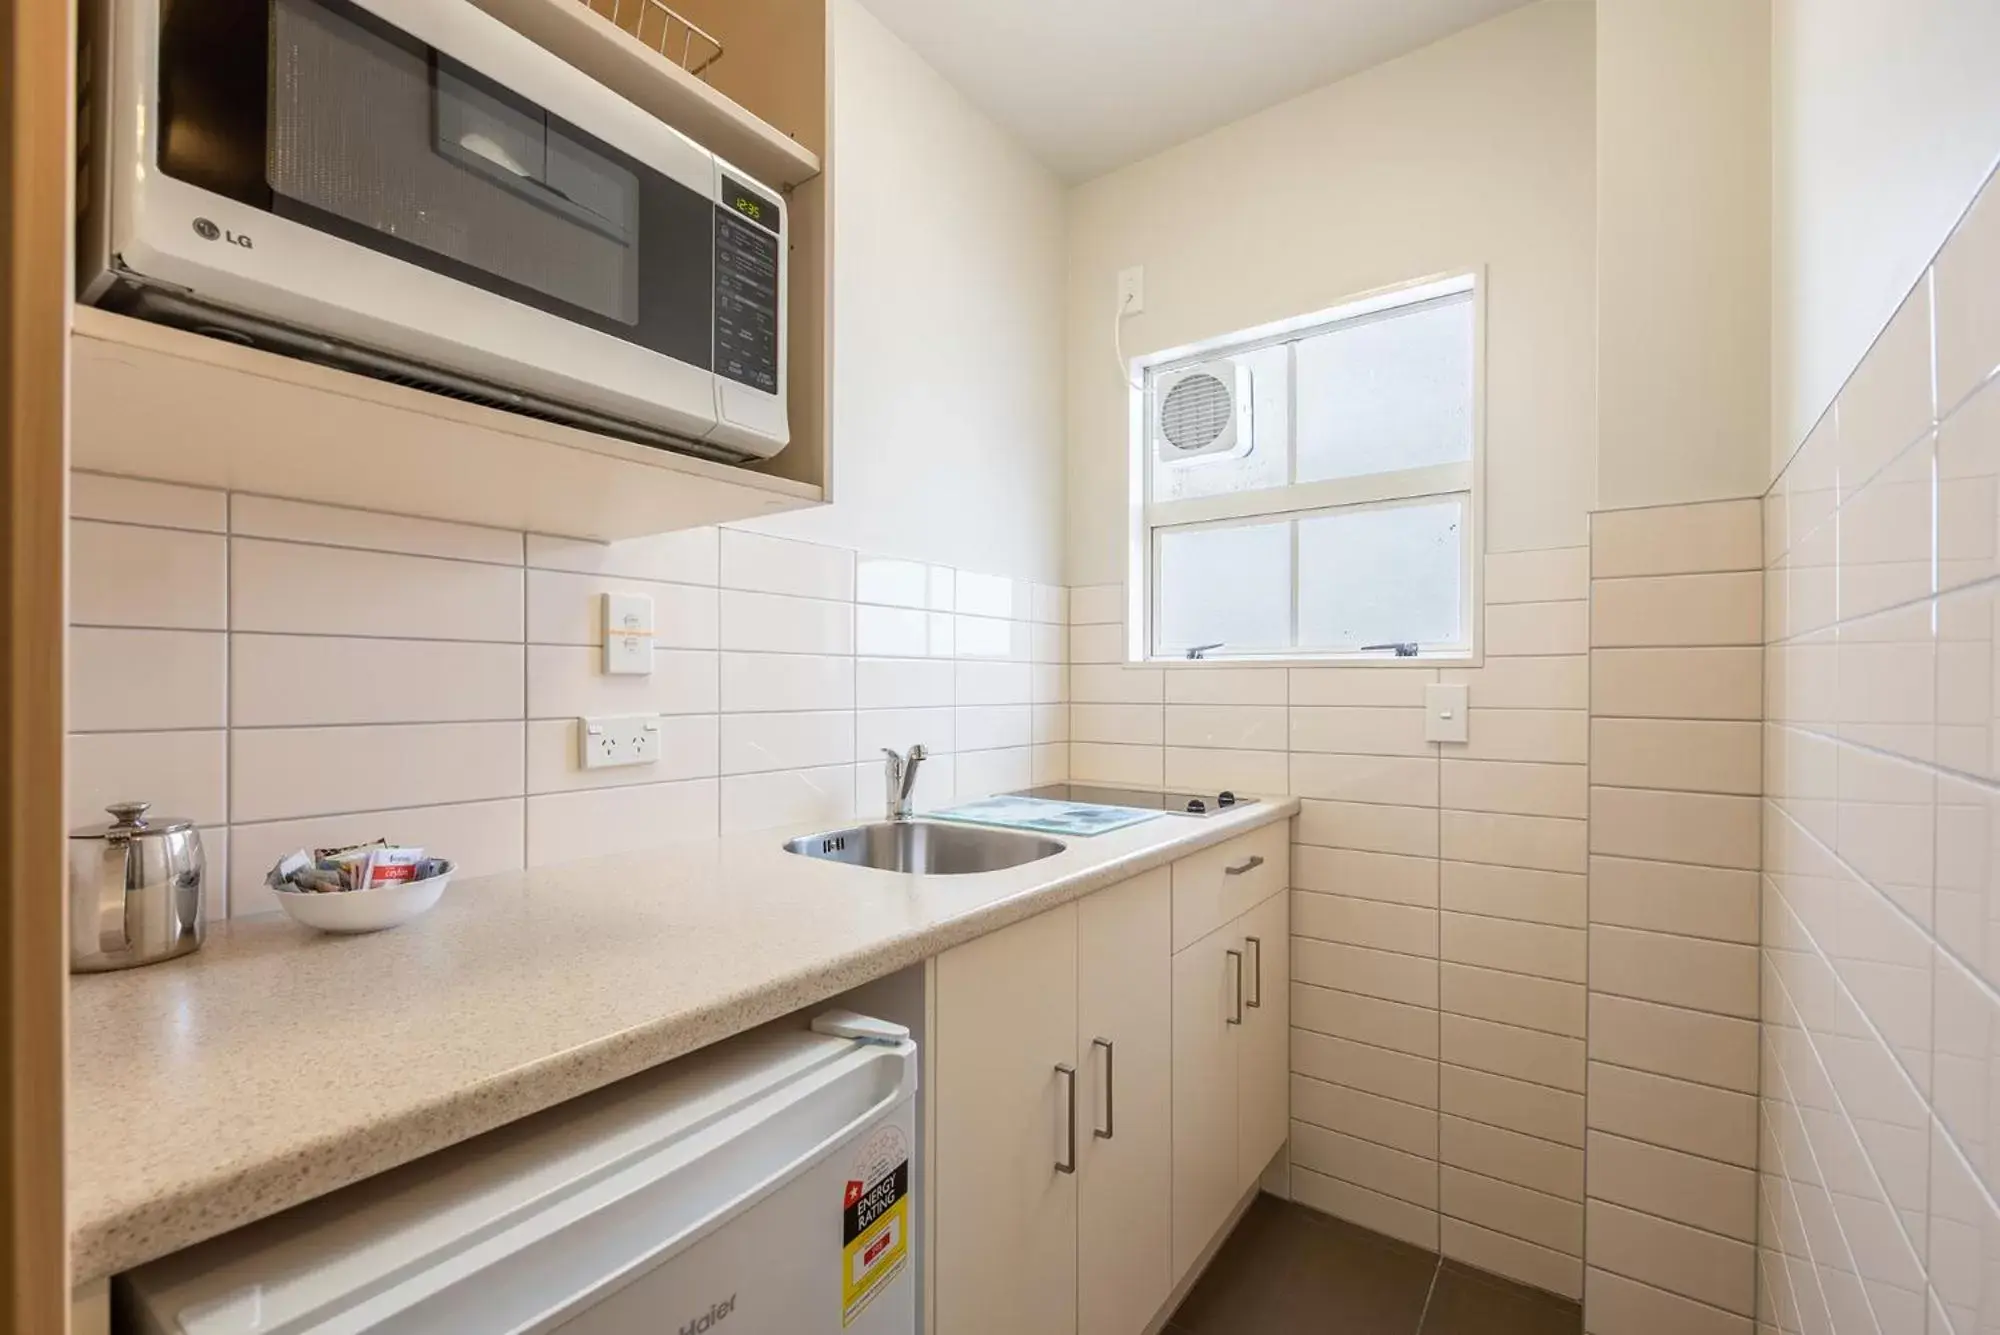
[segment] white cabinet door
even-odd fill
[[[1171,879],[1167,867],[1079,900],[1079,999],[1077,1045],[1082,1060],[1078,1243],[1078,1310],[1081,1335],[1140,1335],[1168,1298],[1172,1286],[1171,1179]]]
[[[1238,1035],[1243,1020],[1241,940],[1232,921],[1193,943],[1173,958],[1172,1120],[1173,1276],[1179,1282],[1223,1225],[1242,1191],[1238,1184]]]
[[[1233,927],[1243,942],[1245,979],[1245,1019],[1241,1028],[1238,1067],[1238,1149],[1237,1184],[1240,1193],[1256,1183],[1289,1134],[1289,891],[1282,890],[1236,920]]]
[[[1077,905],[1069,904],[946,952],[937,959],[934,1044],[936,1089],[934,1126],[936,1311],[938,1330],[953,1335],[1075,1335],[1076,1326],[1077,1176],[1058,1165],[1073,1162],[1077,1136],[1088,1137],[1077,1078]]]

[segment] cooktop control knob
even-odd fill
[[[1206,804],[1202,799],[1194,798],[1188,801],[1186,809],[1189,814],[1202,814],[1206,812]]]
[[[1236,795],[1231,790],[1223,790],[1218,797],[1218,805],[1226,808],[1234,805],[1237,800]]]

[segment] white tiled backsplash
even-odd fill
[[[476,874],[654,846],[679,835],[842,820],[881,809],[880,747],[927,746],[915,797],[926,807],[1067,775],[1067,594],[1055,587],[712,527],[608,546],[85,474],[74,475],[69,816],[74,825],[101,821],[103,804],[133,796],[200,822],[215,873],[212,912],[242,914],[271,908],[263,873],[289,849],[383,836],[423,845]],[[662,714],[662,760],[654,766],[584,772],[577,763],[576,719],[584,714]],[[614,590],[650,595],[657,618],[653,675],[618,677],[601,672],[601,593]]]

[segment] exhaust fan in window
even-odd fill
[[[1167,372],[1156,377],[1153,400],[1153,439],[1157,462],[1165,466],[1215,462],[1247,455],[1252,445],[1251,374],[1249,368],[1220,360]]]

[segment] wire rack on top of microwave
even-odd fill
[[[677,63],[690,74],[701,76],[725,53],[721,41],[660,0],[581,0],[585,7],[637,38],[650,49]]]

